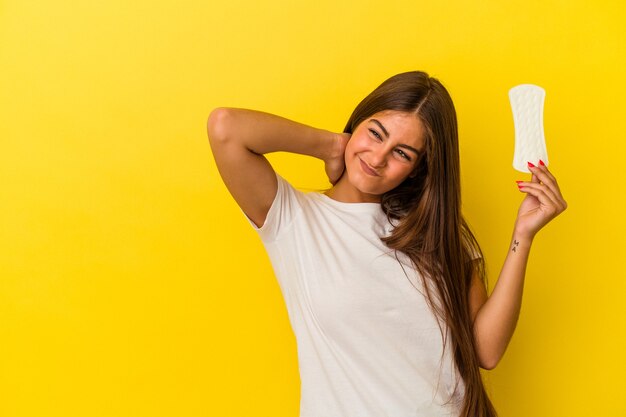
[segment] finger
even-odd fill
[[[540,182],[540,180],[538,176],[534,173],[533,172],[531,176],[531,180],[530,182],[539,184]]]
[[[548,177],[555,183],[553,184],[557,184],[557,180],[549,170],[547,166],[546,165],[541,163],[543,161],[540,161],[540,163],[538,167],[539,168],[544,172],[545,172]]]
[[[532,168],[536,168],[537,173],[538,172],[542,172],[545,176],[546,177],[555,184],[557,184],[556,178],[552,174],[548,168],[547,166],[539,164],[540,165]]]
[[[553,191],[555,195],[558,195],[562,200],[560,189],[553,175],[547,171],[547,167],[543,166],[537,167],[529,167],[529,169],[541,182],[545,184]]]
[[[538,183],[532,182],[523,182],[519,184],[520,189],[522,188],[529,189],[533,189],[543,193],[548,197],[553,205],[558,206],[559,204],[558,200],[552,192],[546,185]]]
[[[542,205],[552,207],[556,213],[559,213],[565,209],[565,206],[559,200],[555,195],[550,188],[543,184],[539,184],[530,182],[523,182],[519,184],[519,190],[522,192],[526,192],[538,198]]]
[[[539,209],[540,212],[545,214],[548,218],[552,218],[556,216],[559,212],[553,201],[542,191],[542,190],[526,186],[519,189],[522,193],[527,194],[535,198],[539,201],[540,208]]]
[[[545,170],[545,166],[529,166],[529,169],[532,174],[538,178],[538,182],[540,181],[547,184],[549,183],[554,185],[554,181],[546,174]]]
[[[547,166],[540,161],[539,166],[535,166],[529,163],[529,170],[542,181],[541,182],[545,184],[550,188],[558,202],[563,211],[567,208],[567,203],[563,197],[560,188],[556,179],[547,167]]]

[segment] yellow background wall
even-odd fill
[[[502,416],[626,416],[623,378],[626,373],[625,232],[624,123],[626,10],[623,1],[396,1],[384,2],[320,0],[314,2],[233,0],[225,1],[72,1],[0,1],[0,416],[42,416],[297,416],[299,399],[296,347],[279,289],[262,246],[220,181],[207,141],[206,120],[213,107],[230,106],[260,109],[330,130],[341,131],[356,103],[386,78],[399,72],[422,68],[443,81],[455,100],[460,123],[464,210],[486,253],[491,289],[506,254],[517,208],[522,198],[513,180],[529,177],[513,170],[513,124],[507,93],[517,83],[536,83],[546,88],[545,127],[551,171],[557,176],[570,209],[539,233],[530,256],[521,319],[504,358],[495,370],[484,373],[489,392]],[[321,162],[304,157],[278,154],[270,156],[276,170],[302,188],[327,187]]]

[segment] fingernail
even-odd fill
[[[532,168],[533,167],[535,167],[535,165],[530,162],[528,162],[528,166]]]
[[[540,165],[545,166],[544,162],[540,159],[539,162]]]
[[[518,181],[514,181],[519,185],[519,183],[524,182],[520,180],[516,180]]]

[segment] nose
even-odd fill
[[[369,162],[373,168],[381,168],[385,166],[386,164],[387,153],[385,149],[381,148],[379,148],[371,153]]]

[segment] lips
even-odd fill
[[[367,174],[371,176],[379,176],[379,174],[368,166],[365,162],[359,159],[360,161],[361,167],[363,171]]]

